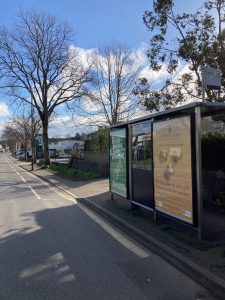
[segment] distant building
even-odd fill
[[[76,149],[83,150],[84,148],[84,141],[78,140],[76,138],[72,138],[72,137],[70,138],[49,138],[49,149],[52,150],[56,149],[54,150],[61,152],[69,153],[73,150]]]
[[[83,149],[84,151],[84,141],[78,140],[74,137],[69,137],[71,138],[49,138],[49,144],[50,156],[55,156],[51,153],[55,153],[57,152],[70,154],[73,150],[77,150],[78,149],[82,151]],[[36,137],[36,149],[37,157],[42,157],[43,155],[43,139],[42,134],[38,134]]]

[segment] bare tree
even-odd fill
[[[28,113],[23,113],[19,116],[12,118],[4,127],[2,136],[7,142],[9,144],[14,147],[15,143],[20,142],[23,144],[25,152],[25,160],[27,157],[27,151],[29,146],[32,145],[32,140],[34,139],[35,140],[38,133],[41,127],[41,122],[40,118],[34,115],[32,111]]]
[[[10,150],[14,152],[16,149],[16,143],[20,142],[22,139],[21,135],[18,135],[18,133],[10,124],[6,124],[3,129],[2,136],[1,134],[1,139],[2,139],[6,142],[10,149]]]
[[[83,92],[83,86],[87,79],[89,69],[84,67],[80,62],[74,47],[70,47],[70,43],[72,36],[72,30],[67,23],[63,23],[53,16],[42,12],[32,11],[19,11],[15,25],[16,27],[11,30],[0,28],[0,70],[1,86],[7,89],[7,95],[11,97],[14,101],[23,101],[29,103],[34,106],[37,111],[42,122],[45,164],[50,164],[48,140],[48,133],[49,119],[58,107],[64,104],[66,105],[70,102],[80,97]]]
[[[125,46],[115,42],[101,47],[93,53],[92,74],[92,80],[88,87],[86,95],[81,101],[81,108],[84,112],[84,117],[90,120],[91,124],[102,125],[112,125],[129,119],[136,111],[138,104],[138,100],[134,96],[133,92],[136,81],[141,70],[139,66],[136,65],[134,59],[132,58],[131,51]]]

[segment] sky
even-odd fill
[[[82,49],[86,50],[95,48],[104,43],[108,43],[112,41],[119,41],[129,46],[132,50],[137,52],[146,47],[150,38],[150,34],[144,24],[142,18],[145,11],[152,9],[153,0],[63,0],[40,0],[36,1],[28,0],[0,0],[0,25],[10,27],[15,17],[16,13],[20,8],[29,9],[36,9],[45,11],[58,17],[59,19],[67,21],[72,27],[74,31],[74,45]],[[179,0],[175,0],[176,9],[185,12],[191,9],[196,9],[203,2],[199,0],[191,0],[187,1]],[[12,113],[3,97],[0,94],[0,135],[2,127],[9,117],[12,117]],[[65,124],[60,127],[60,122],[56,122],[58,127],[53,131],[53,125],[51,136],[57,133],[60,135],[61,133],[61,127],[65,128]],[[158,81],[158,77],[152,76]],[[67,130],[71,131],[71,128]],[[62,132],[65,132],[64,128]]]

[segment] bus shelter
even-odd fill
[[[204,103],[200,102],[195,102],[161,112],[151,114],[147,116],[127,122],[119,124],[110,128],[110,191],[112,195],[118,195],[130,201],[131,207],[136,206],[140,206],[153,212],[156,219],[159,214],[172,219],[175,221],[181,222],[197,230],[200,240],[205,234],[205,230],[203,208],[204,204],[203,195],[204,191],[202,173],[202,166],[207,164],[206,160],[203,165],[202,156],[202,148],[203,124],[215,119],[222,124],[224,124],[223,117],[225,110],[225,103],[208,102]],[[225,169],[224,171],[224,183],[225,181]],[[213,152],[211,158],[213,159]]]

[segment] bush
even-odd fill
[[[48,168],[52,171],[55,172],[60,175],[62,175],[69,178],[90,179],[95,179],[100,177],[98,174],[91,172],[84,171],[75,169],[73,168],[69,168],[67,165],[53,164]]]
[[[225,137],[224,135],[219,133],[213,134],[209,133],[209,134],[203,136],[202,139],[202,164],[203,170],[221,170],[225,171]]]
[[[203,179],[203,194],[204,206],[210,208],[214,208],[225,209],[225,136],[220,133],[216,133],[212,134],[210,133],[203,136],[202,139],[202,157]]]

